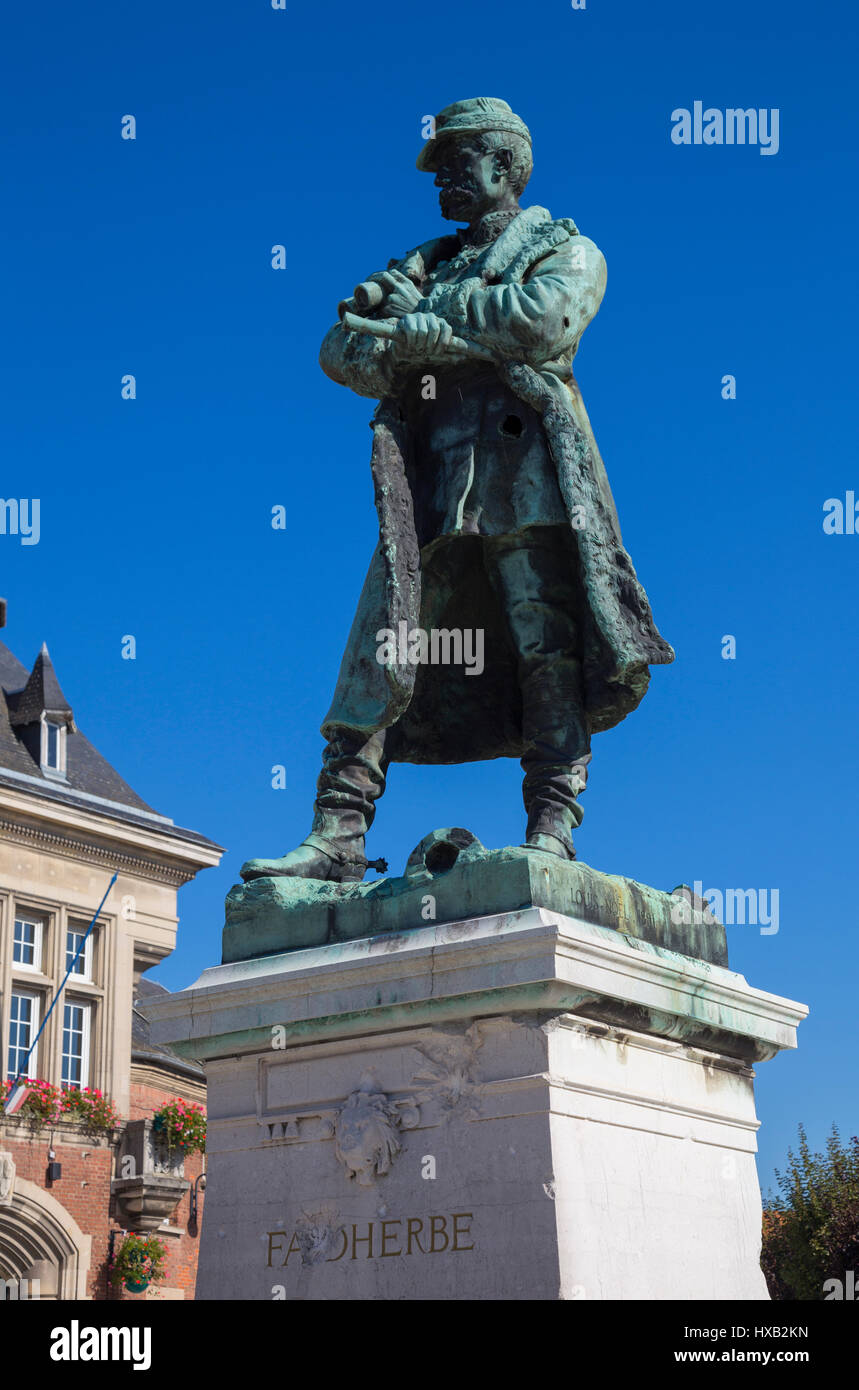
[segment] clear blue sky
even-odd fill
[[[731,964],[757,986],[810,1004],[798,1051],[761,1066],[757,1085],[764,1187],[802,1119],[819,1146],[832,1122],[855,1133],[859,942],[851,866],[856,864],[857,535],[823,535],[823,501],[859,487],[855,421],[856,8],[847,3],[728,0],[718,6],[603,0],[552,4],[298,5],[274,12],[268,0],[17,5],[6,18],[2,124],[5,135],[3,496],[41,498],[41,543],[0,536],[0,589],[11,603],[6,642],[29,665],[45,638],[82,729],[153,807],[229,847],[222,866],[181,891],[179,948],[157,977],[178,989],[219,958],[223,899],[246,856],[282,853],[306,834],[321,746],[318,732],[375,534],[369,459],[371,405],[326,380],[316,359],[339,299],[364,275],[443,229],[431,178],[414,170],[422,116],[466,95],[503,95],[532,127],[537,166],[525,199],[574,219],[608,257],[608,294],[577,356],[577,372],[614,489],[627,545],[678,661],[657,671],[641,709],[597,741],[579,850],[586,863],[669,889],[681,881],[780,892],[780,932],[730,928]],[[421,836],[439,825],[464,824],[492,847],[521,840],[519,765],[502,761],[458,768],[394,768],[369,846],[399,870]],[[672,145],[670,113],[699,99],[707,106],[780,109],[780,149]],[[289,787],[272,790],[271,767],[290,763]],[[136,374],[138,400],[120,400],[122,374]],[[288,506],[287,530],[271,530],[271,507]],[[136,116],[137,141],[119,139],[123,115]],[[270,269],[273,244],[287,246],[287,270]],[[121,637],[136,635],[137,661],[121,660]],[[721,399],[721,378],[736,375],[737,400]],[[721,659],[723,634],[736,636],[737,660]]]

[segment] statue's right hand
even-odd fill
[[[400,318],[391,343],[398,356],[415,361],[427,362],[445,360],[449,355],[449,347],[453,334],[452,326],[445,320],[433,314],[425,313],[409,313]]]

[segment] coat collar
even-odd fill
[[[479,253],[474,272],[487,282],[499,280],[512,264],[527,262],[536,239],[546,243],[545,254],[552,246],[577,233],[575,226],[568,218],[555,222],[547,208],[536,205],[519,212],[508,224],[495,241]],[[462,247],[460,234],[452,234],[428,241],[414,250],[402,262],[392,261],[388,267],[396,266],[418,282],[443,261],[452,259]]]
[[[515,219],[521,215],[521,208],[514,208],[489,212],[483,216],[475,226],[461,230],[457,233],[462,247],[486,247],[497,239]]]
[[[536,205],[522,211],[510,223],[488,250],[484,261],[480,268],[481,277],[487,281],[499,278],[502,273],[521,253],[533,236],[540,230],[547,229],[552,223],[552,215],[546,208]]]

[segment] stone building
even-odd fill
[[[179,827],[145,803],[78,729],[74,711],[61,687],[45,645],[29,672],[0,642],[0,1082],[14,1078],[114,871],[119,877],[28,1065],[28,1074],[63,1090],[87,1088],[103,1092],[120,1115],[117,1127],[100,1134],[71,1119],[38,1129],[24,1116],[0,1117],[0,1276],[8,1294],[15,1281],[39,1279],[40,1297],[108,1298],[108,1257],[123,1231],[157,1231],[168,1250],[166,1280],[143,1296],[193,1297],[199,1224],[202,1211],[201,1155],[179,1163],[164,1155],[152,1130],[152,1112],[174,1096],[202,1103],[206,1092],[202,1070],[149,1042],[148,1027],[135,1007],[138,998],[162,988],[142,977],[171,953],[177,940],[177,891],[203,868],[219,864],[222,849],[206,837]]]

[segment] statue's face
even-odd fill
[[[434,183],[440,188],[439,201],[442,216],[448,220],[471,223],[497,207],[502,200],[508,203],[511,199],[508,182],[509,152],[499,149],[486,154],[464,140],[449,139],[444,145]]]

